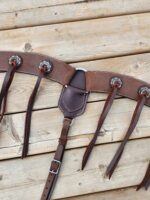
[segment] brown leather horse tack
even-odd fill
[[[15,72],[34,75],[38,77],[28,103],[25,122],[25,129],[23,150],[22,154],[22,158],[26,157],[28,153],[28,146],[31,123],[32,111],[37,92],[43,77],[60,83],[63,87],[58,105],[64,116],[61,134],[59,140],[57,149],[53,160],[52,160],[47,180],[40,200],[50,200],[53,192],[58,176],[62,162],[66,144],[67,144],[67,138],[69,130],[72,124],[72,120],[76,117],[84,113],[88,97],[91,92],[104,92],[109,94],[98,122],[96,130],[90,143],[87,147],[82,162],[82,169],[84,168],[87,162],[95,143],[101,128],[110,110],[116,95],[119,95],[137,101],[137,105],[133,114],[133,116],[125,137],[108,167],[106,173],[110,179],[123,153],[124,148],[138,121],[144,105],[150,106],[150,84],[147,83],[129,76],[109,72],[99,71],[86,71],[82,69],[76,69],[63,62],[50,57],[38,54],[15,52],[0,52],[1,59],[0,60],[0,71],[6,73],[2,86],[0,97],[0,105],[1,115],[0,122],[4,115],[6,107],[8,91],[13,79]],[[139,190],[142,186],[147,190],[150,185],[150,163],[147,170],[147,171],[143,180],[136,190]]]

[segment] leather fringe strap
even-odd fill
[[[146,191],[150,185],[150,161],[145,175],[145,176],[140,184],[138,185],[137,190],[137,191],[143,187],[144,187]]]
[[[25,121],[25,125],[24,138],[24,142],[22,154],[22,159],[26,157],[28,152],[28,147],[29,139],[31,124],[32,111],[36,96],[38,89],[40,85],[41,81],[44,76],[45,75],[51,72],[52,68],[52,64],[50,62],[46,61],[42,61],[39,66],[39,73],[38,78],[35,85],[31,95],[29,99],[28,106],[27,104],[27,109]]]
[[[15,72],[16,71],[18,67],[20,67],[22,63],[22,58],[18,56],[14,55],[9,58],[9,66],[8,71],[7,71],[3,82],[1,91],[0,96],[0,112],[1,110],[0,119],[0,123],[3,118],[5,112],[7,100],[8,91],[13,79]]]
[[[119,147],[116,153],[108,167],[106,173],[107,177],[108,175],[110,179],[119,161],[124,150],[126,144],[133,131],[137,124],[141,113],[144,105],[146,102],[150,97],[150,89],[147,87],[141,87],[139,91],[139,100],[135,109],[130,125],[123,141]]]
[[[117,77],[113,77],[110,82],[111,90],[110,94],[109,94],[104,106],[104,107],[98,122],[97,128],[91,141],[87,147],[83,157],[82,164],[82,170],[83,170],[89,158],[96,141],[97,138],[100,131],[109,111],[110,110],[114,100],[118,91],[122,86],[122,81],[121,79]]]
[[[61,130],[61,135],[60,137],[58,146],[53,160],[52,160],[50,169],[48,177],[44,188],[43,193],[41,197],[41,200],[50,200],[57,180],[61,165],[63,158],[64,153],[66,144],[67,144],[67,138],[69,130],[71,125],[72,119],[66,118],[64,118],[62,132]]]

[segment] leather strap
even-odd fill
[[[141,183],[138,185],[137,190],[137,191],[143,187],[145,187],[145,190],[147,190],[150,185],[150,161],[145,175]]]
[[[65,118],[64,117],[62,132],[61,130],[61,135],[60,137],[58,146],[53,160],[51,163],[51,165],[49,173],[44,189],[41,199],[42,200],[50,200],[53,192],[54,186],[55,188],[56,180],[57,180],[61,165],[63,158],[64,153],[66,144],[67,142],[67,138],[70,127],[72,120],[73,119]]]
[[[68,84],[76,70],[76,69],[71,66],[72,65],[67,64],[64,62],[51,57],[35,53],[29,53],[17,52],[9,51],[11,52],[0,51],[0,70],[1,72],[5,72],[9,69],[8,60],[12,55],[17,55],[21,57],[23,61],[22,66],[17,69],[16,71],[20,73],[22,73],[34,75],[38,76],[39,72],[38,67],[39,67],[39,63],[44,60],[49,61],[52,63],[53,67],[53,71],[47,76],[45,78],[55,81],[63,85],[63,86]],[[110,79],[115,76],[119,77],[123,82],[124,83],[123,87],[119,90],[118,95],[129,98],[135,100],[137,100],[137,94],[138,90],[141,86],[145,86],[150,87],[150,84],[132,77],[116,73],[101,71],[88,71],[85,73],[86,79],[86,91],[91,92],[103,92],[108,93],[110,89],[109,82]],[[144,103],[148,106],[150,106],[150,99]]]
[[[58,103],[59,107],[63,113],[65,118],[64,119],[63,127],[59,141],[59,144],[56,151],[54,159],[52,162],[51,168],[49,173],[45,187],[42,195],[41,200],[48,200],[50,199],[58,177],[58,175],[63,157],[64,152],[67,141],[68,132],[72,121],[75,117],[80,115],[84,112],[88,96],[88,94],[85,90],[86,82],[85,76],[85,72],[81,70],[77,70],[73,76],[69,84],[63,88],[60,98]]]
[[[135,109],[131,122],[124,139],[120,146],[119,147],[115,155],[109,165],[106,172],[106,175],[109,176],[110,179],[120,159],[123,152],[125,146],[128,140],[132,133],[135,128],[138,121],[144,105],[147,99],[145,95],[141,95],[139,100]]]
[[[116,95],[119,89],[120,88],[116,86],[118,85],[114,85],[111,89],[111,91],[109,95],[108,96],[103,109],[100,117],[98,123],[97,128],[91,141],[87,147],[83,157],[82,164],[82,170],[83,170],[88,160],[94,146],[99,133],[102,126],[112,105]]]
[[[29,99],[28,105],[27,108],[26,116],[25,121],[25,125],[24,138],[24,142],[22,154],[22,159],[26,157],[28,152],[29,135],[30,133],[31,123],[32,111],[34,103],[36,96],[41,80],[43,76],[43,73],[40,72],[34,88],[32,93]]]
[[[15,73],[17,68],[18,67],[22,64],[21,63],[17,63],[17,62],[14,58],[13,56],[13,58],[9,58],[9,64],[8,71],[7,71],[5,76],[4,79],[1,90],[0,97],[0,112],[1,110],[0,123],[3,118],[5,112],[7,100],[8,91],[13,79]]]
[[[39,66],[39,73],[38,78],[36,82],[35,86],[31,95],[29,99],[28,105],[27,108],[25,123],[24,141],[24,144],[22,154],[22,159],[26,157],[28,152],[29,135],[30,133],[31,121],[32,111],[34,103],[39,86],[43,77],[44,77],[52,72],[53,69],[52,64],[46,61],[42,62],[41,62]]]

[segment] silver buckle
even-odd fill
[[[58,167],[57,171],[51,170],[48,171],[52,174],[53,174],[57,175],[59,171],[61,163],[61,161],[54,159],[51,161],[59,164]]]
[[[75,68],[76,70],[80,70],[86,72],[87,72],[87,70],[83,68]]]

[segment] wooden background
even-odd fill
[[[133,76],[142,80],[150,82],[150,0],[144,0],[46,0],[0,0],[0,50],[14,50],[28,52],[39,52],[65,61],[71,64],[75,67],[83,67],[89,70],[101,70],[117,72]],[[129,125],[136,102],[123,98],[116,98],[109,115],[101,131],[103,135],[98,137],[97,144],[92,153],[92,155],[84,171],[80,171],[81,167],[82,157],[85,150],[85,146],[89,143],[94,131],[106,98],[106,94],[91,94],[89,100],[85,114],[75,120],[73,125],[69,134],[69,139],[61,171],[56,188],[52,199],[78,200],[131,200],[150,199],[150,190],[146,192],[142,190],[138,192],[135,191],[136,185],[140,183],[145,173],[150,157],[150,108],[144,107],[140,120],[131,138],[126,147],[121,160],[111,180],[109,180],[104,175],[106,169],[122,139]],[[63,116],[57,106],[57,104],[61,88],[59,84],[47,80],[43,80],[35,103],[32,121],[32,126],[30,140],[30,155],[27,159],[21,160],[20,157],[22,149],[25,113],[28,100],[37,78],[30,75],[16,74],[10,89],[7,108],[7,112],[0,126],[0,200],[40,200],[41,195],[48,172],[50,163],[52,159],[57,146],[58,139],[60,134]],[[1,85],[5,74],[0,73],[0,83]]]

